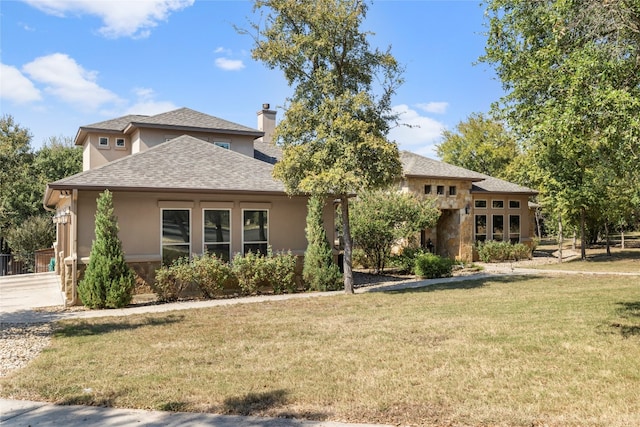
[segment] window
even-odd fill
[[[485,241],[487,236],[487,215],[475,215],[475,241]]]
[[[512,209],[519,209],[520,207],[520,201],[516,200],[510,200],[509,203],[509,208]]]
[[[162,209],[162,234],[161,247],[163,265],[169,265],[176,259],[182,257],[189,257],[191,252],[190,229],[190,209]]]
[[[495,241],[504,241],[504,215],[492,215],[492,239]]]
[[[455,196],[457,191],[456,186],[449,186],[449,196]]]
[[[496,209],[500,209],[504,208],[504,201],[502,200],[492,200],[492,208]]]
[[[107,137],[99,137],[99,141],[98,145],[101,147],[108,147],[109,145],[109,138]]]
[[[204,241],[204,248],[203,252],[211,254],[225,261],[230,262],[231,241],[230,236],[231,232],[230,223],[230,210],[226,209],[205,209],[203,213],[204,233],[203,231]]]
[[[444,195],[444,186],[440,185],[438,185],[437,188],[437,195]]]
[[[268,210],[243,210],[243,255],[249,252],[266,254],[268,245]]]
[[[474,204],[475,208],[479,208],[486,209],[487,207],[487,201],[485,200],[475,200]]]
[[[520,241],[520,215],[509,215],[509,238],[510,242],[514,244]]]
[[[115,144],[116,148],[125,148],[125,139],[123,138],[116,138]]]
[[[424,194],[430,194],[432,193],[432,189],[431,185],[425,185],[424,188]]]
[[[214,144],[215,145],[222,148],[229,149],[230,149],[230,143],[228,142],[221,142],[215,141]]]

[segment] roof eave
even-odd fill
[[[454,176],[431,175],[417,174],[413,174],[409,173],[404,175],[405,178],[413,178],[440,179],[444,179],[462,181],[467,181],[478,182],[483,181],[487,178],[456,177]]]
[[[166,188],[134,186],[89,185],[83,185],[57,184],[53,183],[48,185],[47,191],[52,190],[67,190],[76,189],[86,191],[105,191],[103,190],[130,192],[163,192],[198,193],[233,194],[251,194],[274,195],[287,195],[286,191],[270,190],[263,191],[257,190],[231,189],[217,189],[195,188]]]

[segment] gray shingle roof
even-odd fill
[[[537,191],[523,186],[490,176],[485,175],[485,180],[473,183],[471,192],[474,193],[486,192],[493,193],[514,193],[535,195],[539,193]]]
[[[49,184],[49,189],[110,189],[156,191],[179,191],[250,192],[284,193],[284,185],[272,177],[273,166],[262,161],[214,145],[191,136],[183,135],[149,149],[60,180]]]
[[[101,130],[123,131],[127,125],[132,122],[142,120],[149,116],[141,115],[128,115],[120,117],[80,127],[83,129],[90,130],[90,129]]]
[[[486,175],[481,174],[464,168],[452,165],[425,157],[408,151],[400,151],[400,157],[403,167],[403,174],[406,176],[414,176],[440,178],[455,179],[468,179],[474,181],[485,179]]]
[[[467,179],[473,181],[471,193],[485,192],[502,193],[537,194],[537,191],[526,187],[463,168],[421,156],[417,154],[405,151],[400,152],[401,161],[403,165],[403,172],[405,176],[414,176],[453,179]]]
[[[138,119],[131,122],[131,125],[135,127],[143,127],[147,126],[158,127],[165,127],[189,129],[219,130],[250,134],[257,136],[262,136],[263,132],[255,129],[206,114],[187,108],[181,108],[176,110],[171,111],[152,116],[143,116]]]
[[[274,144],[256,141],[254,141],[254,158],[272,164],[274,164],[282,158],[282,149],[274,145]]]

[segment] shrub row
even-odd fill
[[[515,260],[530,259],[532,255],[532,249],[521,243],[512,244],[510,241],[486,241],[486,242],[477,242],[477,249],[480,260],[484,262],[499,262],[509,260]]]
[[[391,261],[392,265],[398,269],[402,273],[413,274],[420,277],[429,278],[451,277],[455,261],[448,258],[441,257],[430,252],[423,248],[414,248],[408,247],[403,250],[401,254],[392,256]]]
[[[295,292],[298,288],[295,275],[296,257],[290,253],[273,254],[269,248],[267,255],[249,253],[244,256],[237,253],[230,264],[212,255],[207,254],[190,258],[180,258],[176,260],[169,266],[163,266],[155,272],[155,291],[160,301],[167,302],[178,300],[186,289],[191,286],[197,287],[205,298],[214,298],[218,296],[222,296],[225,289],[238,289],[245,295],[253,295],[262,292],[272,292],[276,294],[287,292]]]

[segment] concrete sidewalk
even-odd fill
[[[112,427],[133,426],[158,427],[185,426],[250,427],[359,427],[372,426],[383,427],[383,425],[359,424],[353,424],[324,421],[307,421],[283,418],[269,418],[234,416],[198,413],[168,412],[71,405],[57,405],[39,402],[0,399],[0,425],[4,427],[55,427],[59,426],[72,427]]]

